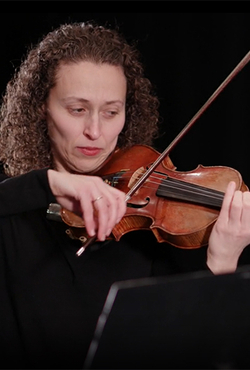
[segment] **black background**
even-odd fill
[[[161,102],[160,112],[162,117],[161,136],[155,144],[156,150],[163,151],[180,132],[237,65],[250,49],[250,13],[244,12],[188,12],[165,12],[160,4],[156,6],[154,2],[146,2],[140,8],[146,12],[84,12],[85,8],[98,10],[99,3],[79,2],[57,2],[57,9],[67,10],[63,13],[1,13],[0,32],[1,67],[0,90],[3,94],[7,82],[25,54],[30,45],[36,43],[43,35],[63,22],[94,20],[101,24],[118,25],[128,40],[137,40],[146,70],[146,74],[152,81]],[[250,187],[249,129],[250,117],[250,63],[235,77],[172,150],[170,156],[178,171],[192,171],[199,165],[208,166],[228,166],[240,172],[245,183]],[[120,9],[133,10],[133,2],[119,2]],[[108,8],[117,10],[117,6],[109,4]],[[43,10],[51,7],[44,4]],[[160,11],[154,13],[153,8]],[[74,9],[77,13],[70,13]],[[27,8],[33,9],[34,5]]]

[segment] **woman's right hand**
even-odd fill
[[[95,235],[97,236],[98,240],[103,241],[109,236],[115,226],[122,218],[126,211],[125,193],[105,183],[100,177],[66,173],[48,169],[48,179],[50,188],[58,203],[64,208],[81,216],[83,219],[87,233],[91,237]]]

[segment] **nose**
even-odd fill
[[[101,126],[100,119],[98,113],[93,113],[88,116],[85,122],[84,128],[83,132],[85,136],[92,140],[96,140],[100,137],[101,133]]]

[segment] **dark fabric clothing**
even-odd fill
[[[0,181],[0,264],[1,324],[0,328],[1,368],[44,368],[69,369],[82,368],[87,351],[111,284],[116,281],[162,275],[181,273],[206,269],[206,248],[191,250],[183,250],[164,243],[158,243],[150,231],[131,232],[123,236],[120,241],[109,241],[93,244],[78,258],[75,253],[80,247],[80,241],[70,239],[66,233],[67,225],[62,222],[50,220],[45,216],[49,203],[56,201],[50,190],[47,177],[47,169],[32,171],[24,175],[8,179],[3,174]]]

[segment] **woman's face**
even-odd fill
[[[55,166],[57,170],[61,171],[87,173],[97,169],[115,148],[117,143],[118,136],[123,128],[125,120],[126,86],[126,79],[121,67],[112,66],[107,64],[97,64],[85,61],[71,64],[63,64],[59,67],[56,78],[56,84],[50,91],[46,106],[48,127],[51,143]]]

